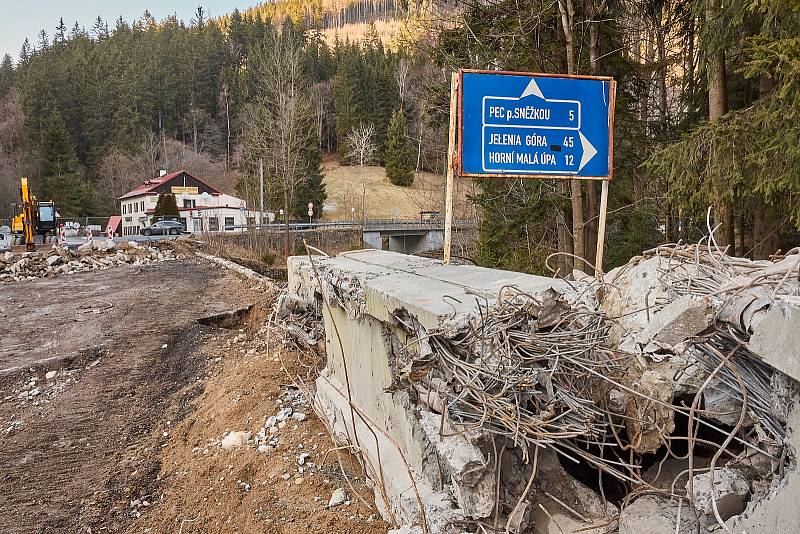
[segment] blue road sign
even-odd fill
[[[609,78],[561,77],[519,73],[463,71],[461,86],[460,174],[477,176],[537,176],[610,178],[612,172],[610,159],[612,143],[611,129],[613,113],[613,80]]]

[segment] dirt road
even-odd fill
[[[220,493],[195,492],[212,498],[184,510],[185,501],[175,502],[176,496],[186,499],[191,495],[174,489],[197,490],[175,479],[173,474],[193,471],[191,427],[219,438],[224,428],[245,422],[222,418],[236,416],[223,410],[211,413],[197,408],[199,400],[216,395],[229,401],[243,387],[277,393],[279,363],[260,361],[261,372],[241,376],[234,387],[226,376],[228,362],[255,354],[238,345],[220,343],[236,333],[196,322],[203,317],[255,304],[251,328],[258,326],[259,309],[267,304],[265,289],[212,266],[187,260],[140,268],[129,267],[0,286],[0,320],[9,329],[0,333],[0,526],[9,533],[142,532],[146,523],[166,532],[251,532],[231,513],[244,503],[242,496],[221,486]],[[241,462],[276,463],[263,455],[224,459],[216,450],[206,458],[216,459],[202,468],[205,479],[219,479]],[[269,510],[275,503],[258,506],[287,532],[292,531],[290,515]],[[267,416],[265,402],[274,410],[274,400],[259,396],[259,417]],[[204,511],[204,506],[225,511],[225,522]],[[329,532],[341,531],[336,514],[328,518]],[[310,416],[307,431],[322,432],[321,423]],[[274,485],[272,495],[288,494],[293,487]],[[316,436],[319,450],[327,447],[327,436]],[[190,512],[203,519],[183,524]]]

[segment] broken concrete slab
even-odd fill
[[[609,333],[609,341],[616,346],[627,334],[639,332],[649,321],[651,315],[660,308],[659,304],[669,300],[666,289],[659,278],[659,269],[664,265],[664,259],[659,256],[649,258],[632,260],[629,264],[612,270],[603,277],[608,287],[601,302],[601,310],[613,320]]]
[[[716,468],[713,474],[713,495],[711,483],[711,473],[707,472],[693,476],[692,502],[699,513],[714,517],[712,498],[716,503],[717,510],[723,521],[743,512],[751,491],[749,479],[740,470],[729,468]]]
[[[377,425],[358,410],[351,411],[346,385],[339,382],[337,376],[326,369],[317,380],[317,394],[314,401],[316,409],[327,426],[336,444],[356,444],[360,447],[361,458],[374,485],[376,506],[383,517],[401,524],[421,524],[423,515],[427,519],[429,530],[432,534],[453,532],[450,526],[451,520],[464,517],[454,505],[452,497],[448,493],[436,490],[430,482],[417,471],[412,470],[413,462],[408,458],[413,454],[407,442],[398,443],[390,435],[389,428]],[[411,443],[420,446],[413,437],[409,436]]]
[[[675,429],[674,412],[668,406],[674,395],[673,385],[669,378],[652,369],[646,369],[639,377],[631,381],[637,391],[641,392],[646,396],[629,395],[625,404],[627,418],[625,422],[634,450],[640,453],[654,452],[658,450],[663,443],[662,433],[670,434]],[[662,402],[656,404],[649,399],[655,399]]]
[[[728,520],[726,524],[735,534],[785,532],[797,532],[800,519],[800,471],[795,460],[794,464],[788,471],[783,479],[774,479],[768,493],[767,497],[757,502],[750,502],[743,513]],[[792,430],[787,439],[791,454],[796,456],[800,450],[800,404],[794,403],[789,418],[789,426]]]
[[[569,533],[594,534],[605,534],[609,532],[615,532],[614,526],[615,522],[613,518],[602,518],[592,522],[585,522],[577,518],[557,503],[541,495],[536,495],[529,507],[530,521],[531,526],[517,530],[516,534],[527,534],[531,532],[535,534],[562,534]]]
[[[487,469],[488,459],[478,447],[469,442],[464,433],[455,432],[448,423],[444,426],[444,436],[440,436],[441,417],[426,410],[420,410],[420,423],[428,439],[434,446],[445,470],[453,480],[453,486],[458,505],[469,518],[487,518],[494,509],[495,499],[495,475]]]
[[[653,311],[649,321],[640,332],[636,333],[635,340],[643,347],[653,342],[662,346],[672,347],[681,343],[705,330],[712,324],[714,316],[714,310],[708,298],[700,297],[694,297],[686,295],[676,299],[657,311]]]
[[[340,304],[348,310],[352,318],[365,313],[385,322],[395,322],[391,315],[395,310],[403,308],[426,328],[432,329],[440,327],[442,322],[459,314],[472,312],[476,307],[476,299],[494,301],[503,287],[514,286],[533,294],[552,287],[561,291],[570,291],[569,285],[563,280],[472,266],[444,265],[441,261],[376,250],[346,252],[334,258],[315,257],[315,265],[318,271],[325,274],[323,285],[332,302]],[[290,292],[309,302],[314,302],[314,294],[320,290],[307,257],[297,256],[287,259]]]
[[[697,516],[697,512],[686,502],[679,503],[659,496],[651,495],[646,495],[637,499],[621,511],[619,518],[619,534],[660,534],[693,533],[697,532],[700,526]]]
[[[752,334],[746,347],[753,353],[760,357],[768,364],[796,380],[800,380],[800,296],[783,296],[776,299],[769,308],[752,322]]]

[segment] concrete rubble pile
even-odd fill
[[[118,243],[108,240],[98,240],[85,243],[74,250],[54,244],[50,249],[42,249],[35,252],[16,253],[8,251],[0,255],[0,282],[20,281],[109,268],[127,264],[137,266],[176,260],[183,257],[169,248],[150,246],[134,242]]]
[[[323,323],[328,363],[317,380],[314,404],[336,440],[357,452],[370,476],[382,516],[405,532],[612,532],[639,533],[792,531],[800,521],[800,507],[790,505],[800,488],[795,456],[800,445],[800,290],[798,250],[772,261],[755,262],[727,256],[711,246],[661,246],[607,274],[601,281],[576,273],[575,280],[567,281],[469,266],[447,266],[438,261],[380,251],[354,251],[331,258],[290,257],[288,294],[280,299],[277,314],[292,318],[287,309],[313,310]],[[305,320],[309,348],[316,341],[318,321]]]

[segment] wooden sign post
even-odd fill
[[[454,183],[455,175],[482,178],[561,179],[601,180],[602,184],[595,275],[602,275],[609,181],[613,178],[613,125],[616,83],[611,77],[541,74],[516,72],[461,70],[452,74],[451,89],[444,247],[444,262],[449,265],[451,256]]]
[[[452,236],[453,204],[454,188],[455,159],[456,155],[455,143],[456,137],[456,119],[458,111],[458,95],[459,73],[453,72],[451,76],[451,89],[450,106],[449,129],[449,140],[447,160],[446,197],[444,244],[443,258],[446,265],[450,263]]]

